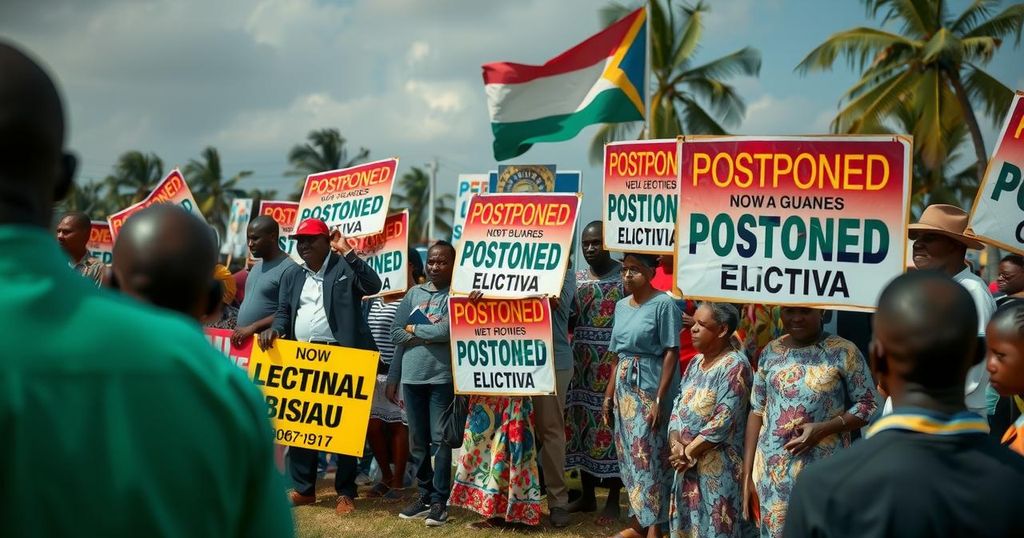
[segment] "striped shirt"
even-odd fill
[[[380,360],[384,363],[390,365],[395,351],[395,345],[392,340],[391,331],[392,324],[401,301],[386,303],[381,298],[374,298],[371,303],[367,320],[373,337],[380,353]]]

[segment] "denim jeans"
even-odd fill
[[[426,498],[428,503],[447,503],[451,491],[452,467],[451,449],[442,442],[441,414],[452,404],[454,396],[453,384],[402,384],[409,430],[410,440],[410,460],[416,463],[416,475],[421,498]],[[435,456],[433,466],[431,462],[431,453]]]

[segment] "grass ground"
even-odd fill
[[[550,526],[545,515],[542,527],[526,530],[474,530],[467,528],[468,524],[481,519],[476,513],[460,509],[452,509],[448,525],[437,528],[426,528],[422,520],[401,520],[397,514],[410,500],[415,488],[406,489],[406,497],[397,502],[386,502],[376,499],[359,498],[356,502],[357,510],[348,516],[340,517],[335,514],[335,494],[332,480],[321,480],[318,486],[318,504],[293,508],[297,537],[303,538],[365,537],[369,538],[386,537],[487,538],[492,537],[513,538],[518,535],[527,537],[538,536],[558,538],[608,537],[627,526],[624,518],[611,527],[597,526],[594,521],[599,513],[573,514],[571,526],[561,529],[556,529]],[[603,507],[604,498],[599,498],[599,505]],[[360,488],[360,495],[368,488]]]

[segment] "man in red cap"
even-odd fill
[[[331,232],[322,220],[306,219],[300,223],[291,237],[296,241],[296,250],[304,263],[288,270],[281,276],[278,308],[271,327],[260,333],[259,344],[263,350],[272,347],[275,339],[280,337],[300,341],[377,351],[369,328],[362,315],[361,302],[364,296],[377,294],[383,285],[376,272],[355,254],[342,237],[335,238],[334,244],[338,246],[340,253],[332,252]],[[295,489],[289,493],[292,504],[296,506],[315,503],[318,451],[291,446],[288,465]],[[340,515],[347,515],[355,509],[357,462],[354,456],[339,455],[335,480],[337,497],[336,512]]]

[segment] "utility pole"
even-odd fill
[[[428,236],[427,241],[428,244],[435,239],[435,199],[436,177],[438,170],[438,163],[436,157],[430,162],[426,163],[425,167],[430,171],[430,182],[428,191],[427,232]]]

